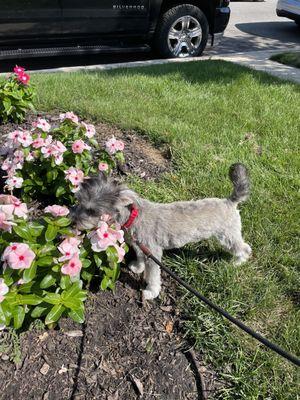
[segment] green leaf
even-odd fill
[[[106,253],[109,261],[113,263],[117,263],[119,259],[118,253],[115,247],[111,246],[110,246],[106,249]]]
[[[72,310],[68,312],[68,316],[74,320],[75,322],[79,323],[83,323],[85,319],[84,314],[84,310],[82,309],[78,309],[76,310]]]
[[[25,179],[22,184],[22,187],[29,186],[34,186],[34,182],[30,179]]]
[[[20,237],[30,242],[34,241],[34,239],[31,235],[28,226],[14,226],[13,229],[16,234]]]
[[[11,318],[12,316],[11,312],[10,312],[9,308],[5,303],[5,301],[4,300],[1,304],[0,302],[0,324],[5,324],[3,325],[8,326]]]
[[[115,283],[118,279],[120,275],[121,269],[120,264],[117,264],[113,270],[113,280]]]
[[[45,216],[43,218],[45,221],[46,222],[51,225],[55,224],[54,223],[54,218]]]
[[[21,293],[25,293],[29,294],[32,293],[33,288],[32,288],[35,283],[34,281],[30,281],[30,282],[22,284],[18,287],[18,291]]]
[[[58,175],[58,173],[57,169],[53,169],[53,170],[48,171],[46,175],[47,182],[50,183],[56,179]]]
[[[25,317],[25,311],[24,307],[20,306],[16,306],[18,307],[15,307],[12,313],[14,322],[14,327],[15,329],[19,329],[22,325]]]
[[[65,309],[65,307],[61,304],[57,304],[56,306],[55,304],[47,315],[45,321],[46,325],[48,325],[55,322],[59,320],[61,316]]]
[[[64,186],[59,186],[56,190],[55,196],[58,198],[62,196],[62,195],[66,193],[66,190]]]
[[[26,283],[30,282],[31,281],[35,278],[36,274],[37,266],[36,262],[33,262],[30,268],[25,270],[24,270],[23,274],[23,278]]]
[[[89,283],[90,283],[93,277],[93,274],[84,270],[85,271],[82,271],[81,275],[82,279],[88,282]]]
[[[60,287],[64,290],[70,287],[71,283],[70,277],[67,275],[63,275],[61,278],[60,283]]]
[[[110,284],[111,283],[111,279],[107,276],[105,275],[102,280],[101,283],[100,287],[101,289],[102,290],[106,290]]]
[[[52,225],[48,225],[47,229],[45,233],[45,238],[47,242],[53,241],[57,235],[58,231],[58,228],[56,226]]]
[[[44,255],[51,252],[56,249],[56,246],[52,245],[54,244],[48,243],[44,245],[40,248],[39,253],[39,255]],[[40,265],[39,263],[38,265]]]
[[[125,158],[123,153],[122,152],[118,152],[115,154],[115,158],[122,164],[125,163]]]
[[[36,261],[36,264],[39,266],[49,266],[53,265],[54,261],[53,262],[53,257],[51,256],[45,256],[40,258]]]
[[[82,260],[82,266],[85,270],[87,268],[91,265],[91,261],[89,259],[86,259]]]
[[[45,314],[49,308],[49,306],[45,305],[37,305],[32,311],[30,315],[31,315],[32,318],[38,318]]]
[[[61,295],[57,293],[45,293],[47,294],[43,297],[43,301],[47,303],[53,304],[57,304],[61,303]]]
[[[55,222],[56,225],[61,227],[65,227],[70,225],[71,224],[71,220],[69,218],[63,217],[58,219]]]
[[[102,261],[100,257],[96,254],[94,253],[93,257],[94,257],[95,262],[98,268],[99,267],[102,265]]]
[[[56,278],[51,274],[47,274],[42,280],[40,283],[40,288],[42,289],[46,289],[50,287],[56,283]]]
[[[69,228],[61,228],[59,231],[61,235],[72,236],[73,234],[72,230]]]
[[[63,292],[61,296],[63,301],[67,301],[68,299],[72,298],[81,291],[81,287],[80,289],[78,282],[74,282],[71,287],[67,290]]]
[[[25,194],[26,193],[30,193],[32,190],[32,186],[25,186],[24,189]]]
[[[17,296],[17,300],[19,305],[36,305],[40,304],[43,300],[42,298],[34,294],[28,294],[24,295],[19,295]]]
[[[83,302],[79,299],[75,298],[71,298],[73,299],[64,300],[63,303],[64,306],[73,310],[77,310],[79,308],[83,306]]]
[[[31,235],[32,236],[36,238],[40,236],[42,233],[45,227],[42,225],[35,222],[30,224],[29,223],[28,229],[29,227],[29,232]]]

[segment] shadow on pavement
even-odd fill
[[[15,65],[21,65],[27,70],[51,69],[54,68],[76,66],[84,66],[102,64],[119,63],[123,62],[142,61],[158,58],[151,52],[147,53],[143,52],[137,53],[123,54],[102,54],[94,55],[96,54],[82,55],[62,56],[54,57],[20,58],[5,60],[1,60],[0,65],[0,73],[7,72],[11,72],[11,71]]]
[[[281,41],[282,43],[287,42],[296,44],[300,44],[300,30],[298,26],[292,21],[286,21],[284,20],[282,21],[257,22],[251,23],[246,23],[236,24],[236,28],[245,33],[275,40]]]

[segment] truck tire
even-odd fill
[[[204,13],[196,6],[189,4],[183,4],[171,8],[164,13],[159,20],[154,40],[154,47],[161,56],[169,58],[188,57],[195,57],[201,55],[207,43],[209,30],[209,27],[207,19]]]

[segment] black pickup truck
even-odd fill
[[[133,48],[140,46],[153,47],[162,57],[183,57],[200,55],[204,49],[210,36],[213,43],[215,37],[221,35],[228,24],[230,14],[229,0],[0,0],[0,54],[9,56],[15,54],[31,56],[34,52],[54,55],[60,55],[68,49],[84,52],[112,49]]]

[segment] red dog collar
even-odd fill
[[[126,223],[122,225],[122,228],[125,229],[129,229],[133,224],[135,220],[138,216],[139,215],[139,211],[135,204],[132,204],[131,207],[131,212],[129,218]]]

